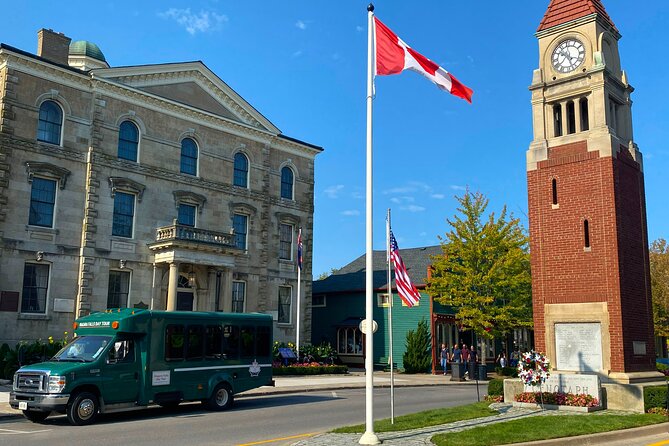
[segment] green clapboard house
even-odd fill
[[[361,320],[365,318],[365,256],[364,254],[325,279],[314,281],[312,296],[312,344],[317,345],[327,341],[336,349],[341,360],[351,366],[364,367],[364,337],[358,327]],[[394,271],[392,276],[393,322],[393,361],[399,369],[403,369],[403,356],[406,346],[406,335],[409,330],[415,330],[420,320],[425,319],[431,334],[433,359],[432,372],[439,368],[438,352],[442,341],[451,347],[456,342],[470,344],[473,339],[471,331],[460,331],[451,309],[433,301],[424,291],[432,256],[442,254],[441,246],[437,245],[419,248],[401,249],[400,253],[413,283],[421,293],[419,305],[409,308],[402,303],[394,284]],[[379,327],[374,336],[374,363],[380,367],[388,364],[390,351],[387,270],[386,251],[374,251],[373,256],[374,318]],[[495,361],[495,343],[479,341],[479,345],[487,349],[487,362]]]

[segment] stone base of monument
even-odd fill
[[[607,409],[630,411],[640,413],[644,413],[644,387],[661,386],[666,387],[668,383],[664,379],[661,381],[634,383],[630,384],[611,382],[602,383],[602,391],[604,404]]]
[[[555,410],[567,412],[588,413],[596,411],[603,410],[603,406],[591,407],[562,406],[558,405],[546,404],[542,405],[537,403],[526,403],[513,401],[513,407],[516,407],[532,409],[541,410],[542,408],[546,410]]]

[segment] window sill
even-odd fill
[[[551,209],[559,209],[560,205],[559,207],[559,204],[552,204],[551,207]]]
[[[51,316],[46,314],[36,313],[19,313],[17,319],[22,320],[44,320],[46,321],[51,320]]]
[[[593,248],[589,247],[584,247],[583,250],[585,252],[591,252],[591,249]]]

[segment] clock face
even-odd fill
[[[583,63],[585,56],[585,47],[579,40],[573,39],[567,39],[558,44],[558,45],[554,50],[552,56],[552,65],[559,73],[567,73],[572,71],[579,67]]]

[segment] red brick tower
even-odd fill
[[[655,354],[650,285],[643,168],[642,156],[633,139],[631,105],[632,88],[620,66],[618,41],[621,36],[600,0],[552,0],[536,34],[539,44],[539,68],[534,71],[531,87],[534,137],[527,154],[530,236],[536,347],[547,353],[555,370],[598,373],[603,379],[624,383],[643,381],[655,377]]]

